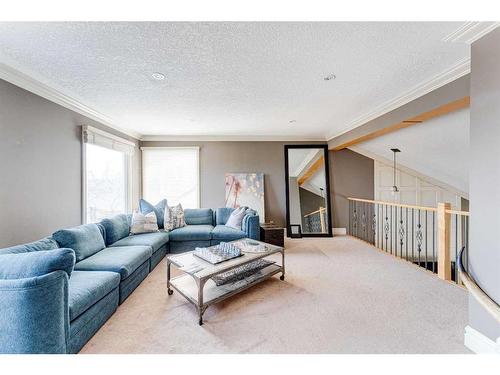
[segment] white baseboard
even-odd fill
[[[347,233],[347,232],[346,228],[333,228],[333,235],[346,235]]]
[[[500,336],[495,342],[470,326],[465,326],[464,342],[465,346],[475,353],[480,354],[500,354]]]

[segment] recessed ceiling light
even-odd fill
[[[289,123],[295,123],[298,121],[294,120],[290,120]]]
[[[153,79],[158,80],[160,81],[165,79],[165,75],[161,73],[157,72],[156,72],[151,75]]]
[[[330,74],[325,77],[324,78],[325,81],[328,81],[336,79],[336,75],[332,73],[333,74]]]

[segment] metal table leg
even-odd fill
[[[167,291],[168,295],[172,295],[173,294],[173,290],[170,288],[171,270],[171,263],[169,259],[167,259]]]
[[[198,307],[199,323],[200,327],[203,323],[203,314],[205,310],[203,306],[203,293],[204,287],[206,280],[201,278],[198,282],[198,304],[197,309]]]
[[[280,280],[284,280],[285,278],[285,254],[284,250],[281,251],[282,257],[282,273],[280,277]]]

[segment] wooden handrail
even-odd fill
[[[304,217],[307,217],[313,215],[317,213],[321,213],[322,211],[326,211],[326,208],[320,207],[320,209],[312,212],[308,214],[304,215]]]
[[[378,201],[365,199],[361,199],[349,197],[347,199],[352,201],[356,201],[375,204],[380,204],[405,208],[410,208],[423,210],[430,211],[437,211],[437,209],[433,207],[422,206],[410,205],[395,203],[382,201]]]
[[[446,210],[446,213],[450,214],[454,214],[464,216],[470,216],[470,213],[468,211],[464,211],[454,210],[448,209],[450,210]]]
[[[465,286],[476,300],[500,323],[500,305],[495,302],[487,293],[482,290],[471,275],[466,270],[463,265],[463,256],[465,249],[465,247],[461,249],[458,259],[458,266],[460,278]]]

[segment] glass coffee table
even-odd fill
[[[243,255],[214,265],[194,255],[193,251],[167,256],[167,286],[168,294],[172,295],[174,289],[198,308],[199,325],[203,325],[203,314],[209,306],[230,297],[259,283],[271,277],[276,274],[281,273],[280,279],[284,281],[285,269],[285,255],[284,248],[258,241],[247,239],[243,239],[231,242],[248,241],[266,246],[261,252],[242,250]],[[241,280],[218,286],[211,278],[215,276],[259,259],[265,258],[277,253],[281,253],[281,265],[274,263]],[[184,273],[171,279],[171,264]]]

